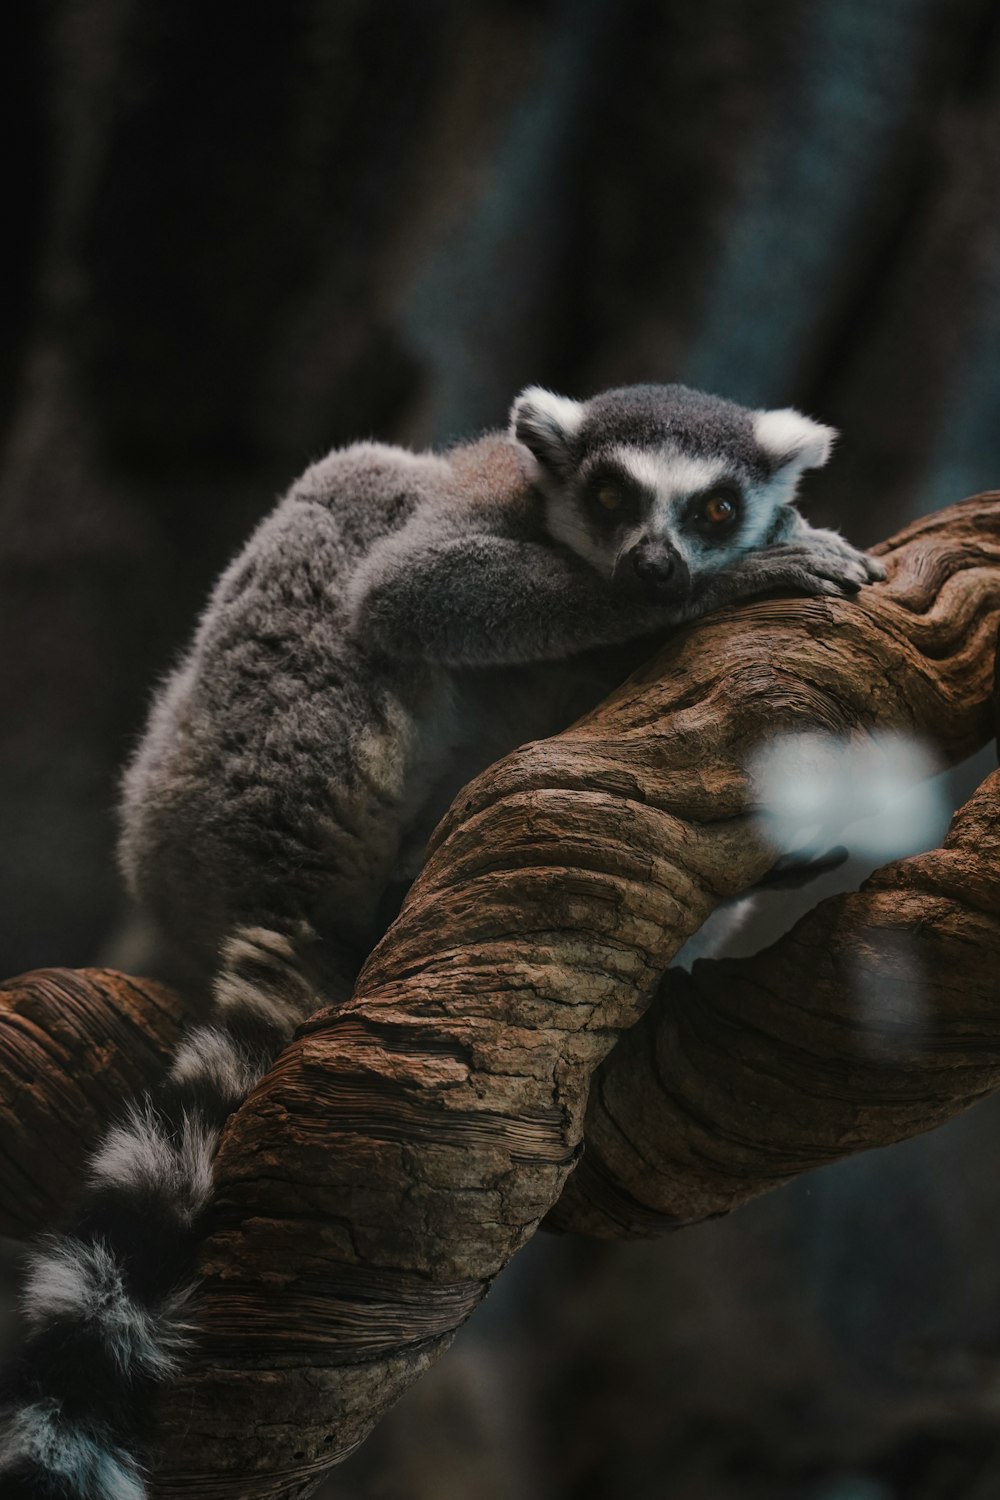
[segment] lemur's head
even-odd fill
[[[615,389],[581,403],[532,386],[515,399],[511,414],[511,433],[534,455],[549,531],[621,589],[646,594],[651,601],[668,603],[685,598],[698,575],[723,569],[744,553],[766,544],[781,507],[793,502],[801,471],[826,464],[836,433],[792,409],[754,411],[680,385],[639,385]]]

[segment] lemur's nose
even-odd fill
[[[654,600],[664,599],[685,593],[687,571],[683,560],[676,550],[663,542],[646,538],[631,549],[630,558],[631,566],[644,592]]]
[[[651,553],[640,545],[634,548],[631,555],[633,568],[642,583],[653,586],[659,586],[667,583],[673,575],[675,564],[674,554],[662,552]]]

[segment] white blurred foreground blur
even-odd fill
[[[818,856],[835,844],[845,844],[853,854],[881,863],[937,844],[946,829],[950,810],[940,778],[941,761],[928,744],[898,731],[876,731],[866,735],[838,736],[805,731],[779,736],[760,748],[747,767],[760,817],[770,839],[782,853],[803,851]]]
[[[764,890],[720,907],[677,955],[675,963],[688,969],[697,957],[750,955],[771,943],[821,900],[860,885],[877,866],[936,846],[944,839],[952,813],[997,763],[992,746],[958,767],[944,771],[932,746],[902,732],[884,731],[842,736],[811,731],[780,735],[759,748],[747,767],[757,817],[776,857],[794,855],[804,860],[821,857],[837,845],[848,848],[846,862],[795,889]]]

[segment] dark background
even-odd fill
[[[156,680],[186,636],[211,579],[281,488],[330,445],[368,435],[426,445],[503,423],[512,394],[531,381],[580,397],[615,382],[682,379],[752,404],[796,404],[844,430],[835,464],[808,484],[809,514],[870,543],[919,513],[1000,481],[1000,10],[984,0],[462,0],[140,4],[138,0],[17,0],[3,8],[0,109],[6,114],[0,407],[0,972],[114,953],[123,907],[112,855],[116,777]],[[994,1110],[985,1109],[935,1136],[820,1174],[731,1218],[649,1246],[606,1248],[541,1239],[522,1256],[460,1342],[334,1482],[340,1497],[737,1500],[985,1500],[1000,1493],[1000,1289]]]

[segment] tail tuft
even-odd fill
[[[4,1430],[0,1442],[0,1479],[5,1500],[147,1500],[147,1489],[139,1469],[130,1456],[96,1431],[67,1419],[56,1402],[43,1400],[4,1414]]]

